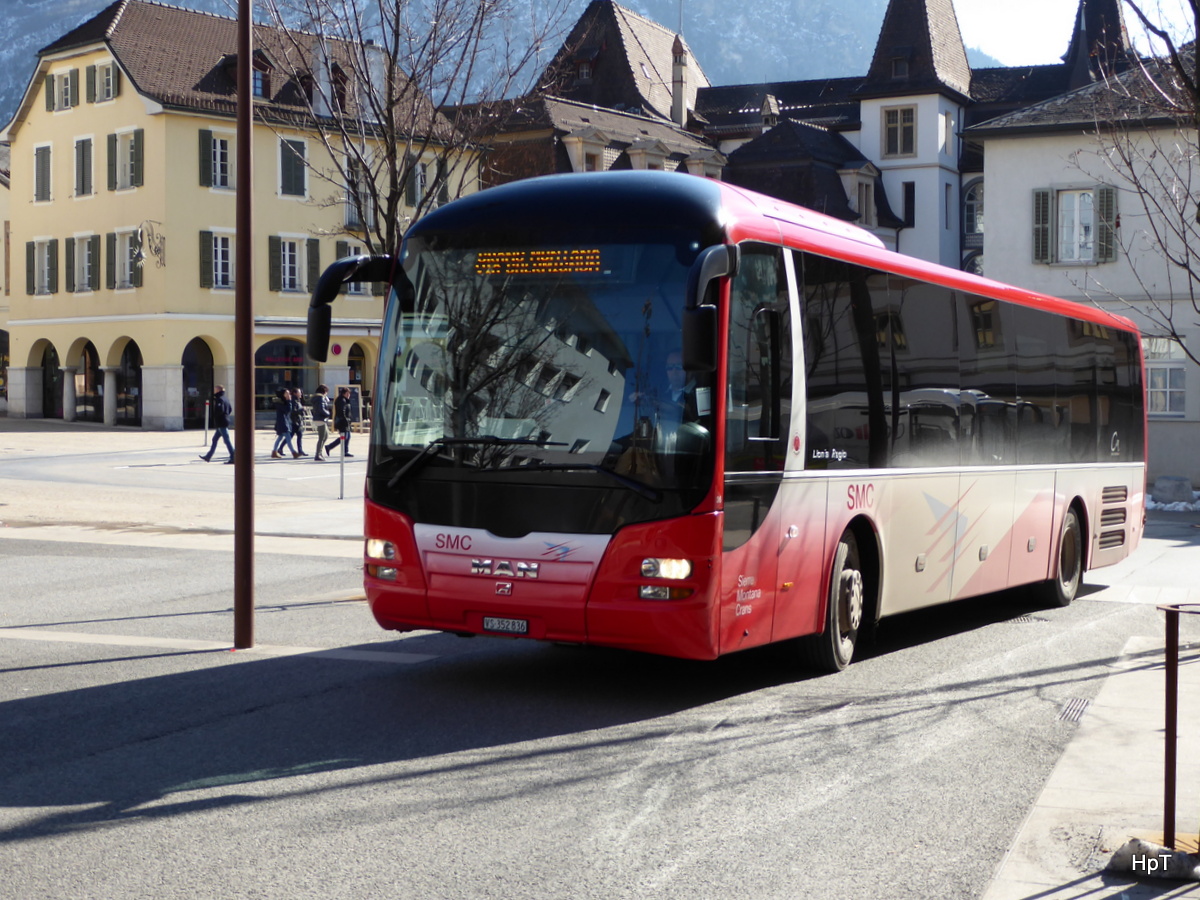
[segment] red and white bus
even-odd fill
[[[345,282],[387,280],[391,285],[382,334],[366,490],[365,589],[375,617],[384,628],[518,636],[703,659],[796,637],[807,661],[833,671],[850,663],[859,634],[885,616],[1020,585],[1036,585],[1051,604],[1069,604],[1086,569],[1116,563],[1137,547],[1144,525],[1145,414],[1140,338],[1132,323],[1100,311],[888,252],[874,236],[851,225],[716,181],[665,172],[613,172],[542,177],[490,189],[438,208],[411,227],[398,257],[340,259],[325,272],[309,311],[309,352],[322,353],[329,340],[331,304]]]

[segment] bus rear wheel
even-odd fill
[[[802,646],[805,659],[810,665],[828,672],[842,671],[850,662],[854,653],[864,613],[864,580],[858,545],[854,534],[848,530],[840,538],[831,569],[830,584],[824,632],[804,639]]]
[[[1079,518],[1074,508],[1069,508],[1065,513],[1060,535],[1059,548],[1056,556],[1054,577],[1038,586],[1041,598],[1048,606],[1067,607],[1075,597],[1082,580],[1083,566],[1083,533]]]

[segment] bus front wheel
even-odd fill
[[[1055,558],[1055,573],[1053,578],[1039,585],[1039,593],[1046,604],[1061,607],[1067,607],[1075,597],[1082,579],[1084,546],[1082,527],[1075,508],[1069,508],[1064,515],[1057,554]]]
[[[852,659],[864,613],[864,579],[858,546],[854,534],[848,530],[841,537],[833,561],[824,632],[804,639],[804,655],[808,663],[824,671],[834,672],[843,670]]]

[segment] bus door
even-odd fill
[[[722,653],[771,641],[776,598],[782,523],[781,492],[792,401],[792,329],[787,277],[780,247],[744,243],[737,273],[731,283],[725,407],[724,553],[720,597],[720,649]]]

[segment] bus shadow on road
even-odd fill
[[[775,688],[785,692],[790,715],[813,715],[844,706],[849,696],[881,690],[871,666],[887,656],[1022,615],[1036,615],[1036,607],[1010,593],[889,619],[858,668],[825,680],[801,669],[793,648],[783,643],[706,662],[691,662],[627,652],[488,639],[465,642],[445,634],[396,640],[394,649],[436,657],[418,665],[225,653],[151,654],[141,657],[67,654],[40,683],[43,694],[0,704],[0,842],[22,841],[92,827],[354,788],[372,780],[402,784],[429,776],[493,780],[509,766],[568,766],[603,776],[616,770],[628,745],[661,739],[694,726],[707,736],[712,725],[691,712],[721,702],[754,718],[753,702],[737,697]]]

